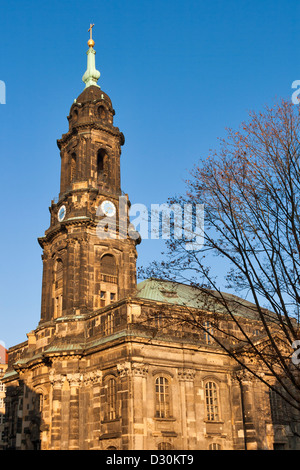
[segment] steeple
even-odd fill
[[[124,135],[113,123],[115,112],[110,98],[100,87],[97,83],[101,73],[95,69],[95,50],[93,49],[95,42],[92,36],[93,23],[89,26],[90,38],[88,42],[89,49],[87,53],[87,69],[82,79],[86,85],[84,89],[73,103],[68,117],[69,123],[69,131],[57,142],[61,152],[62,163],[61,170],[61,184],[60,197],[68,191],[77,188],[79,184],[117,195],[121,195],[120,164],[121,147],[124,143]]]
[[[121,190],[120,165],[121,149],[124,143],[124,134],[113,124],[114,110],[110,98],[97,84],[100,74],[95,67],[94,41],[92,37],[92,25],[90,25],[90,34],[87,67],[83,80],[86,85],[84,89],[73,103],[68,116],[69,130],[57,141],[61,158],[61,182],[58,200],[53,200],[50,209],[51,219],[49,228],[39,240],[40,244],[43,249],[43,279],[41,323],[51,321],[61,317],[90,313],[113,302],[117,301],[132,293],[136,286],[136,245],[138,241],[131,238],[127,232],[123,237],[123,220],[127,219],[130,205],[128,198]],[[105,225],[100,235],[98,226],[107,221],[107,207],[113,209],[111,218],[115,223],[114,237],[110,231]]]
[[[94,24],[90,24],[90,27],[88,31],[90,32],[90,38],[88,42],[88,44],[89,48],[87,52],[87,69],[82,78],[83,82],[86,84],[86,88],[93,85],[99,87],[100,89],[100,87],[97,83],[97,82],[100,77],[100,73],[97,69],[96,71],[95,58],[96,52],[93,48],[95,44],[95,43],[92,37],[92,29],[94,26]]]

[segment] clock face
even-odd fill
[[[115,215],[116,211],[115,205],[110,201],[106,201],[108,200],[104,201],[103,201],[101,205],[101,208],[103,212],[106,216],[111,217],[114,215]]]
[[[61,206],[61,207],[58,212],[58,218],[59,222],[62,222],[64,220],[66,213],[66,208],[65,206]]]

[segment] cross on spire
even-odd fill
[[[95,25],[94,24],[90,24],[90,29],[89,27],[88,32],[90,32],[90,40],[92,40],[92,29]]]
[[[87,87],[91,86],[91,85],[100,87],[97,84],[97,82],[100,77],[100,72],[96,69],[95,62],[95,56],[96,52],[93,48],[95,44],[95,43],[92,37],[92,29],[94,26],[94,24],[90,24],[90,29],[89,27],[88,32],[90,32],[90,38],[88,41],[89,50],[87,52],[87,69],[82,79],[86,86]]]

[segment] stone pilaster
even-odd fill
[[[69,416],[69,450],[79,450],[79,401],[80,379],[80,374],[71,374],[67,376],[70,386],[70,393]]]
[[[256,450],[258,445],[256,435],[254,419],[255,413],[254,405],[253,400],[253,375],[245,370],[241,370],[236,372],[234,377],[239,386],[240,400],[240,406],[241,412],[240,412],[242,423],[242,428],[243,432],[240,429],[240,436],[243,434],[244,440],[243,444],[245,450]]]
[[[146,449],[147,425],[147,419],[146,421],[147,413],[147,383],[148,365],[146,364],[133,363],[131,368],[132,380],[132,391],[134,399],[133,434],[133,449]]]
[[[195,402],[194,391],[194,386],[195,370],[188,368],[182,368],[178,370],[179,390],[180,390],[181,410],[181,419],[182,441],[184,449],[191,449],[196,448],[197,435],[196,428]]]
[[[143,437],[145,432],[144,425],[144,416],[146,416],[146,379],[148,371],[148,364],[125,362],[117,366],[121,382],[122,396],[122,423],[123,449],[129,448],[132,449],[144,449],[144,441]]]
[[[51,389],[52,399],[52,410],[50,410],[52,419],[51,420],[51,450],[61,450],[61,439],[62,423],[61,416],[62,394],[62,376],[51,373],[50,374]]]
[[[102,371],[98,370],[94,372],[89,372],[83,376],[82,389],[80,398],[79,433],[79,442],[82,442],[81,448],[88,449],[99,449],[99,437],[101,433],[101,403],[100,399],[102,379]]]

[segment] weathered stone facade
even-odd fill
[[[273,449],[274,442],[290,449],[293,445],[293,436],[286,427],[273,427],[267,388],[260,381],[237,370],[235,363],[214,344],[208,344],[201,338],[185,339],[174,333],[153,335],[149,329],[140,327],[136,320],[150,308],[159,307],[150,300],[143,298],[143,292],[137,291],[137,295],[120,301],[90,314],[64,317],[39,327],[28,335],[28,342],[10,349],[10,367],[6,376],[8,403],[8,447],[19,449],[121,449],[183,449],[187,450],[204,449]]]
[[[69,130],[58,142],[61,155],[61,185],[58,201],[52,201],[50,209],[50,227],[39,241],[43,251],[43,270],[41,320],[36,329],[28,334],[28,341],[9,349],[9,364],[5,379],[7,395],[6,449],[90,449],[143,449],[272,449],[275,441],[290,448],[294,445],[285,427],[277,439],[274,434],[267,389],[260,381],[240,374],[233,360],[207,338],[184,334],[176,329],[159,333],[159,328],[146,327],[138,321],[150,311],[158,310],[163,303],[168,309],[181,308],[169,302],[167,297],[159,301],[151,299],[136,283],[136,247],[139,237],[130,237],[124,229],[127,225],[129,200],[121,191],[120,174],[120,159],[124,136],[113,124],[114,112],[110,98],[97,86],[88,86],[72,105],[69,116]],[[99,209],[103,201],[112,201],[116,211],[109,220]],[[102,220],[116,222],[117,237],[113,236],[113,225],[101,226],[108,236],[101,238],[98,227]]]

